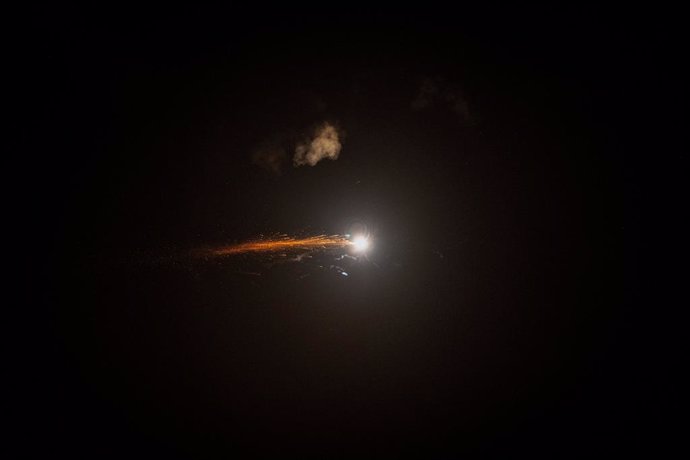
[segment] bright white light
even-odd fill
[[[353,241],[354,249],[359,252],[363,252],[367,250],[369,246],[369,239],[363,236],[358,236],[353,239]]]

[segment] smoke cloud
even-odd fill
[[[340,153],[342,146],[340,139],[339,133],[335,126],[325,122],[316,129],[313,138],[304,142],[300,143],[296,146],[293,161],[294,166],[308,165],[313,166],[326,157],[331,160],[336,160]]]
[[[253,163],[266,170],[274,174],[279,175],[282,173],[282,168],[284,163],[287,158],[287,154],[283,148],[273,145],[267,145],[260,148],[253,153],[252,158]]]
[[[447,83],[444,78],[439,77],[435,78],[427,78],[423,80],[417,95],[411,104],[411,108],[417,111],[429,108],[435,106],[442,106],[448,108],[457,115],[463,124],[472,124],[474,120],[469,110],[469,106],[460,89]]]

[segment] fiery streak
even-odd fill
[[[310,250],[332,248],[348,246],[354,244],[349,240],[343,236],[335,235],[321,235],[304,238],[294,238],[283,235],[277,238],[255,240],[228,246],[211,249],[211,253],[217,256],[232,255],[253,252],[270,252],[302,250]]]

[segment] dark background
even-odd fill
[[[516,454],[559,456],[656,450],[664,444],[658,430],[665,401],[659,362],[649,344],[656,332],[641,326],[639,260],[643,196],[639,183],[642,159],[631,134],[643,124],[647,109],[640,100],[640,81],[652,72],[646,64],[659,38],[628,12],[541,9],[379,10],[343,5],[331,10],[262,6],[247,9],[148,11],[64,7],[32,10],[18,54],[23,65],[27,148],[26,237],[24,297],[32,318],[31,337],[18,348],[22,376],[18,422],[27,451],[123,456],[133,454],[197,457],[208,454],[425,455]],[[258,256],[203,260],[189,256],[192,250],[278,232],[293,234],[346,233],[356,223],[371,230],[373,246],[367,258],[347,266],[349,278],[327,268],[335,253],[318,254],[304,263],[273,264]],[[252,163],[252,153],[267,142],[288,143],[305,136],[326,119],[345,132],[340,159],[271,174]],[[411,108],[424,80],[430,78],[468,103],[469,117],[462,117],[441,100],[420,111]]]

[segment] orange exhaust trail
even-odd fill
[[[343,236],[335,235],[330,236],[322,235],[304,238],[293,238],[286,235],[273,239],[262,239],[211,249],[210,252],[214,255],[218,256],[233,255],[254,252],[268,252],[310,250],[332,248],[348,246],[354,244],[349,240]]]

